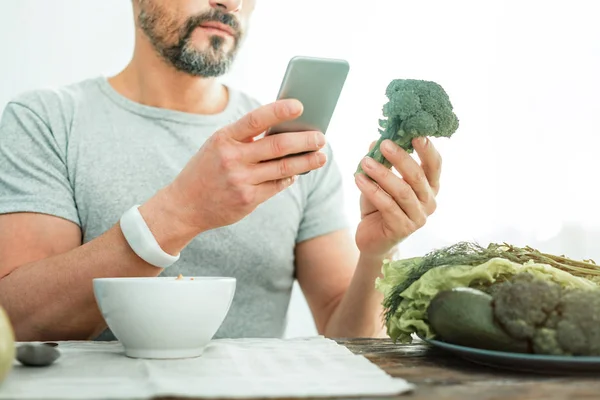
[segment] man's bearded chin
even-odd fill
[[[194,76],[205,77],[216,77],[224,75],[229,69],[233,62],[238,51],[242,34],[239,24],[233,15],[223,13],[217,10],[213,10],[207,13],[190,17],[182,27],[178,25],[157,13],[149,13],[142,9],[138,18],[140,27],[160,56],[178,70]],[[210,37],[208,48],[201,50],[194,47],[191,37],[195,29],[207,21],[213,21],[222,23],[232,28],[234,32],[232,48],[228,51],[223,50],[226,40],[224,36],[216,35]]]

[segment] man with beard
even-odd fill
[[[293,279],[297,279],[306,297],[320,333],[330,337],[376,336],[382,333],[381,297],[373,288],[383,260],[397,244],[422,226],[434,209],[440,174],[440,156],[428,140],[414,142],[422,164],[391,143],[382,144],[382,151],[404,178],[398,177],[380,164],[367,159],[362,163],[375,183],[361,174],[355,178],[361,193],[362,218],[353,241],[344,214],[342,180],[333,153],[320,132],[295,132],[263,137],[269,127],[300,115],[303,106],[292,99],[262,106],[245,94],[216,82],[229,69],[246,31],[255,0],[133,0],[136,29],[134,54],[129,64],[116,77],[90,79],[55,90],[36,90],[17,96],[5,108],[0,125],[0,300],[10,316],[18,340],[49,340],[114,339],[97,308],[92,289],[93,277],[234,276],[239,281],[233,305],[216,337],[278,337],[283,335]],[[134,237],[146,231],[145,239]]]

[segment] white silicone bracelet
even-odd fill
[[[125,212],[120,219],[120,227],[131,249],[142,259],[148,263],[157,267],[166,268],[170,266],[178,260],[181,255],[173,256],[163,251],[150,230],[138,209],[139,205],[136,205]]]

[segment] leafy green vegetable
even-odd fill
[[[383,277],[376,280],[376,288],[384,294],[385,320],[388,334],[392,339],[410,343],[413,332],[429,339],[433,335],[426,319],[426,310],[430,302],[438,292],[458,287],[482,288],[507,279],[521,272],[527,272],[541,279],[554,282],[564,287],[581,288],[598,287],[590,278],[600,275],[600,268],[591,262],[574,261],[564,257],[545,254],[530,248],[523,249],[509,245],[492,244],[486,248],[467,242],[461,242],[455,245],[436,250],[424,256],[395,261],[385,260],[382,269]]]
[[[390,82],[385,90],[388,101],[383,107],[383,119],[379,120],[380,126],[379,132],[381,136],[374,147],[367,155],[389,168],[392,164],[380,153],[380,145],[385,139],[389,139],[411,154],[413,150],[412,140],[417,137],[450,137],[458,129],[459,123],[447,94],[439,84],[429,81],[409,79],[397,79]],[[359,164],[357,172],[360,173],[364,172]]]

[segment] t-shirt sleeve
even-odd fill
[[[327,162],[325,166],[302,177],[307,178],[306,199],[303,217],[299,229],[296,241],[300,242],[340,230],[349,228],[349,222],[346,213],[344,198],[343,182],[340,170],[331,147],[328,144],[323,151],[327,156]]]
[[[58,143],[47,119],[41,117],[40,114],[27,105],[11,101],[5,108],[0,119],[0,214],[20,212],[31,212],[47,214],[63,218],[80,225],[73,189],[69,179],[65,153],[66,149]]]

